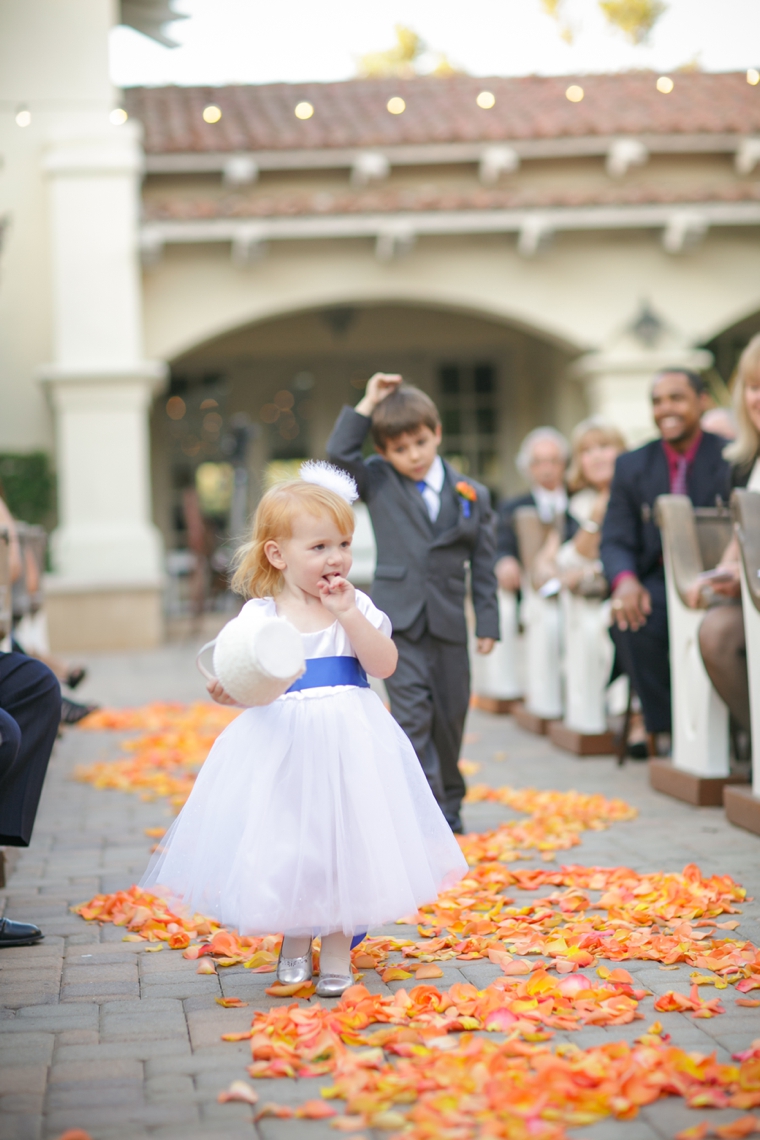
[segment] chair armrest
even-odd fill
[[[737,488],[732,494],[731,503],[749,594],[756,609],[760,611],[760,494]]]

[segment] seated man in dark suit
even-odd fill
[[[579,523],[567,512],[568,500],[564,482],[570,451],[567,441],[555,428],[539,427],[530,432],[521,445],[516,460],[518,470],[532,488],[529,492],[506,501],[499,506],[497,528],[497,561],[495,571],[500,587],[505,590],[516,591],[520,588],[520,566],[517,539],[513,523],[514,513],[519,507],[535,507],[543,522],[550,522],[557,518],[562,517],[562,541],[569,540],[577,529]]]
[[[29,844],[45,775],[60,721],[61,707],[60,683],[46,665],[21,653],[0,653],[0,845],[25,847]],[[0,948],[33,944],[44,936],[36,925],[0,918]]]
[[[702,430],[699,422],[707,403],[705,384],[700,375],[673,367],[656,375],[652,388],[653,416],[661,437],[618,457],[602,534],[600,556],[612,590],[613,634],[621,667],[628,674],[641,701],[647,731],[656,737],[657,752],[668,752],[671,727],[669,649],[664,571],[660,533],[654,519],[654,502],[660,494],[687,494],[695,507],[710,507],[727,497],[729,469],[722,453],[726,440]]]

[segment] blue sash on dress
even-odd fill
[[[356,657],[343,655],[306,659],[306,672],[293,683],[287,691],[288,693],[317,687],[348,685],[360,687],[370,687],[366,673]]]

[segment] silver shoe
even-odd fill
[[[320,997],[331,998],[340,997],[354,982],[353,975],[328,974],[320,974],[316,987],[316,995]]]
[[[282,957],[282,947],[278,960],[276,976],[279,983],[286,985],[293,985],[311,981],[313,969],[312,946],[311,940],[306,955],[290,958]]]

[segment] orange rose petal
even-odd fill
[[[753,1115],[747,1115],[725,1124],[714,1127],[714,1135],[721,1140],[742,1140],[744,1138],[760,1132],[760,1119]]]
[[[217,1099],[219,1103],[238,1102],[242,1102],[250,1104],[256,1104],[259,1099],[258,1093],[246,1082],[242,1080],[234,1080],[226,1091],[220,1093]]]
[[[323,1101],[315,1100],[310,1100],[299,1106],[295,1111],[295,1117],[316,1120],[329,1118],[337,1115],[337,1110],[332,1106]]]
[[[434,964],[424,964],[415,971],[415,979],[420,980],[439,978],[443,976],[443,972],[439,967]]]
[[[256,1121],[267,1117],[271,1117],[283,1119],[288,1119],[294,1117],[294,1111],[292,1108],[272,1102],[266,1102],[258,1111],[255,1116]]]
[[[271,996],[284,997],[294,996],[305,997],[310,997],[315,991],[315,987],[312,982],[302,983],[287,984],[276,983],[266,988],[265,992]]]

